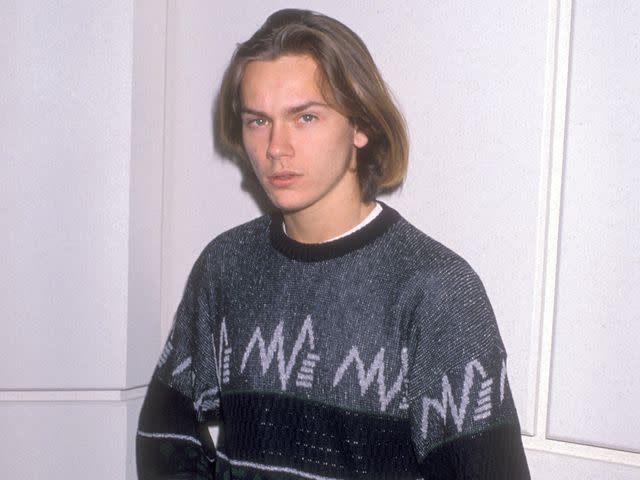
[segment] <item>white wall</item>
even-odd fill
[[[638,162],[640,150],[640,7],[637,2],[625,1],[605,8],[600,2],[580,1],[575,4],[570,72],[563,182],[562,216],[560,235],[549,431],[551,438],[636,452],[640,452],[640,416],[631,414],[638,408],[640,391],[640,355],[637,350],[640,343],[640,298],[637,287],[640,283],[640,223],[640,166]],[[584,373],[576,378],[575,371]]]
[[[3,335],[0,356],[0,475],[1,479],[101,479],[134,478],[132,440],[144,387],[151,373],[160,340],[160,288],[166,3],[155,0],[83,1],[69,2],[3,0],[0,15],[2,82],[0,93],[0,144],[2,149],[0,183],[0,315]]]
[[[426,2],[250,1],[166,0],[55,2],[2,0],[0,59],[5,74],[0,96],[0,140],[2,159],[0,174],[0,312],[4,332],[0,360],[0,477],[9,479],[54,478],[133,478],[133,436],[142,394],[170,324],[191,265],[205,244],[215,235],[260,213],[250,196],[242,190],[239,169],[213,152],[211,113],[215,92],[235,43],[246,39],[274,9],[293,6],[317,9],[344,21],[365,39],[409,122],[412,145],[409,178],[401,191],[385,199],[422,230],[461,253],[477,269],[489,292],[509,354],[510,379],[519,411],[533,479],[611,478],[625,480],[640,477],[640,426],[634,413],[638,395],[638,297],[632,289],[638,283],[637,222],[640,212],[640,138],[639,45],[640,7],[628,0],[610,5],[586,0],[537,2]]]

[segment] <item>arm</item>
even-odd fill
[[[219,384],[212,336],[216,307],[216,289],[210,273],[208,257],[204,252],[196,263],[191,273],[170,334],[159,360],[148,388],[139,419],[136,447],[138,478],[142,480],[178,479],[201,480],[210,480],[214,479],[215,450],[206,427],[219,419]]]
[[[409,394],[413,441],[423,478],[490,480],[522,480],[530,478],[521,440],[519,424],[506,375],[506,354],[490,304],[479,278],[462,259],[457,259],[440,271],[439,277],[430,283],[429,292],[416,310],[413,329],[414,353],[409,375]]]
[[[213,480],[215,450],[208,434],[206,424],[198,422],[192,401],[179,392],[164,384],[154,376],[150,382],[140,416],[136,443],[138,474],[139,480],[179,479],[200,480]]]

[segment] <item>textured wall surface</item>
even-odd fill
[[[630,1],[605,8],[600,2],[575,3],[567,112],[566,154],[564,164],[562,214],[558,271],[556,324],[553,359],[549,434],[552,438],[636,452],[640,452],[640,417],[630,413],[637,409],[640,393],[640,354],[637,349],[640,344],[640,297],[636,288],[640,283],[640,256],[638,249],[640,234],[640,167],[638,160],[640,152],[640,50],[640,5]]]
[[[12,480],[93,478],[106,480],[134,478],[133,438],[142,395],[154,364],[160,338],[161,241],[166,2],[141,0],[108,2],[94,1],[72,2],[2,1],[0,57],[2,72],[0,135],[1,152],[0,181],[0,316],[2,324],[0,359],[0,477]]]
[[[585,0],[537,2],[406,2],[270,1],[149,0],[63,3],[7,0],[2,4],[0,58],[4,71],[0,123],[0,228],[0,314],[3,324],[0,382],[0,477],[9,479],[68,478],[134,479],[134,431],[144,387],[172,320],[189,271],[200,250],[218,233],[261,214],[235,165],[216,154],[212,137],[212,109],[219,81],[236,42],[245,40],[274,9],[296,6],[320,10],[350,25],[366,42],[406,116],[411,136],[410,171],[404,188],[384,198],[416,226],[464,256],[484,280],[509,354],[509,375],[521,422],[533,479],[610,478],[628,480],[640,477],[640,428],[634,408],[640,395],[638,301],[637,219],[640,215],[640,94],[637,79],[640,69],[640,7],[628,0],[609,5]]]
[[[0,371],[0,383],[3,388],[58,388],[118,386],[123,384],[127,303],[129,167],[131,135],[131,71],[133,10],[124,0],[107,5],[102,2],[85,2],[78,6],[61,6],[53,2],[13,2],[2,16],[2,43],[3,69],[9,73],[1,94],[3,115],[0,141],[3,146],[1,194],[6,235],[1,237],[3,346],[0,352],[1,364],[21,366]]]

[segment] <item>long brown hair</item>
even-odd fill
[[[236,158],[246,158],[242,140],[241,105],[240,88],[245,66],[248,62],[256,60],[272,60],[286,54],[308,55],[317,62],[321,76],[320,87],[328,103],[342,114],[367,135],[369,143],[357,152],[358,176],[363,200],[370,201],[381,191],[391,189],[401,184],[406,174],[408,158],[408,142],[405,121],[394,102],[364,42],[348,27],[334,19],[312,11],[293,9],[285,9],[273,13],[259,30],[247,41],[238,45],[223,78],[215,114],[216,136],[222,150]]]

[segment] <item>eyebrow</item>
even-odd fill
[[[290,107],[286,110],[287,114],[291,115],[299,113],[308,109],[312,107],[316,107],[329,108],[329,105],[325,103],[316,101],[309,101],[301,104]],[[241,107],[241,114],[248,114],[265,117],[268,116],[265,112],[246,107]]]

